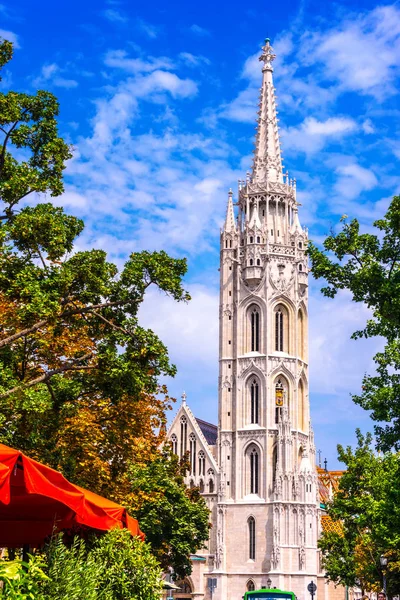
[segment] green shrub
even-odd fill
[[[3,583],[3,590],[0,590],[0,598],[17,600],[159,600],[161,592],[161,570],[157,561],[151,553],[149,544],[132,538],[127,530],[113,530],[105,534],[94,538],[86,542],[77,536],[69,547],[65,544],[61,535],[54,537],[43,553],[31,556],[28,564],[17,561],[0,561],[0,579]]]

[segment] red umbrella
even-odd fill
[[[29,458],[19,451],[0,444],[0,547],[20,547],[24,545],[39,547],[54,530],[61,530],[82,525],[101,531],[126,527],[134,535],[144,539],[144,535],[140,530],[138,521],[129,516],[123,507],[115,503],[71,483],[60,473],[36,461]]]

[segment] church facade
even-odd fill
[[[321,524],[319,485],[310,415],[308,372],[308,269],[306,256],[307,232],[300,223],[296,198],[296,181],[283,172],[279,138],[272,62],[275,56],[267,39],[260,55],[262,73],[256,141],[252,171],[239,183],[235,214],[232,191],[228,196],[226,219],[220,238],[220,311],[218,428],[195,418],[184,398],[167,435],[179,456],[190,452],[191,469],[187,476],[187,485],[199,487],[210,509],[212,525],[208,547],[193,557],[193,571],[189,586],[191,593],[174,597],[220,600],[241,599],[245,591],[269,586],[292,591],[302,600],[310,598],[307,586],[313,580],[317,585],[316,599],[332,597],[321,572],[317,545]]]

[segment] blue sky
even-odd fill
[[[399,191],[399,125],[400,5],[355,0],[340,3],[313,1],[245,2],[146,2],[74,0],[62,3],[16,0],[0,5],[0,34],[16,42],[15,58],[5,73],[1,88],[32,92],[39,88],[52,90],[60,99],[60,132],[75,148],[67,170],[65,194],[56,201],[86,220],[86,230],[79,240],[79,248],[103,247],[118,264],[133,250],[163,248],[175,256],[187,256],[190,267],[186,282],[194,300],[187,306],[177,305],[154,293],[149,297],[141,316],[165,341],[180,372],[168,387],[177,398],[186,389],[191,408],[198,417],[217,422],[217,365],[219,229],[224,217],[227,193],[250,166],[261,72],[257,58],[264,38],[269,35],[278,58],[274,62],[284,162],[292,177],[297,177],[301,224],[309,228],[310,237],[318,242],[336,226],[341,215],[357,216],[368,231],[373,220],[383,214],[392,196]],[[317,446],[333,469],[336,465],[336,443],[355,443],[354,427],[373,428],[366,413],[352,404],[349,393],[358,391],[363,373],[371,370],[371,356],[379,347],[379,340],[349,341],[350,333],[364,324],[368,310],[352,304],[344,292],[333,301],[322,298],[317,282],[310,282],[310,332],[311,406]]]

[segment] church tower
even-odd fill
[[[310,422],[308,383],[308,271],[306,255],[307,231],[300,225],[296,195],[296,181],[283,172],[272,65],[275,55],[267,38],[261,54],[262,74],[256,139],[252,171],[239,181],[237,203],[229,191],[225,224],[221,233],[220,270],[219,413],[218,448],[219,481],[214,572],[218,579],[214,599],[241,598],[246,589],[259,589],[271,581],[273,586],[295,592],[300,599],[308,597],[307,584],[319,574],[317,545],[319,510],[314,440]]]

